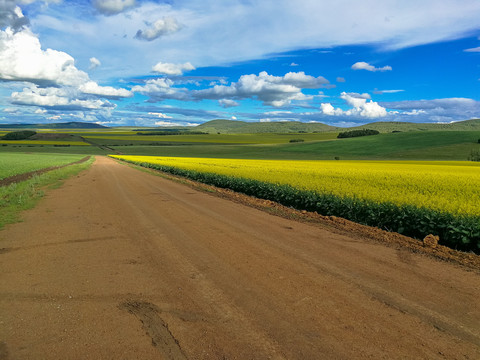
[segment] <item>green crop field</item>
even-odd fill
[[[59,166],[71,163],[79,160],[84,157],[80,155],[47,154],[30,154],[8,153],[0,153],[0,180],[16,175],[38,170],[55,166]]]

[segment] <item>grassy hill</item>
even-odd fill
[[[296,153],[300,157],[314,155],[325,159],[337,157],[341,159],[378,159],[433,160],[467,160],[468,156],[473,149],[480,149],[478,142],[480,131],[429,131],[427,132],[414,132],[386,133],[374,136],[342,139],[331,141],[308,143],[300,145],[293,145],[284,149],[289,153]]]
[[[291,133],[314,132],[330,132],[363,129],[373,129],[383,133],[387,133],[395,131],[405,132],[410,131],[480,131],[480,119],[469,120],[446,124],[432,124],[420,123],[398,122],[375,122],[356,127],[346,128],[335,127],[320,123],[282,122],[248,122],[229,120],[213,120],[197,126],[192,130],[212,133],[230,134],[241,133],[245,134],[250,133]]]
[[[285,133],[320,132],[335,131],[338,129],[335,127],[320,123],[305,123],[290,121],[292,122],[248,122],[229,120],[213,120],[197,126],[192,130],[212,133],[233,134],[238,133],[248,134],[269,133]]]
[[[412,123],[406,122],[375,122],[356,127],[350,128],[347,130],[366,129],[370,129],[385,133],[395,131],[403,131],[401,132],[410,131],[480,131],[480,119],[471,119],[473,120],[468,120],[445,124]]]

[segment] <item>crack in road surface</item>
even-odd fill
[[[168,359],[177,360],[187,359],[186,358],[182,351],[179,343],[171,333],[166,322],[160,316],[161,311],[158,307],[151,303],[143,301],[127,300],[119,305],[120,309],[125,310],[134,315],[140,320],[143,328],[151,339],[152,345],[158,348]]]

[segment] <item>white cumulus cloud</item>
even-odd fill
[[[239,103],[233,100],[226,99],[222,99],[218,101],[219,105],[225,108],[235,107],[240,105]]]
[[[381,106],[377,103],[371,100],[367,102],[367,99],[352,96],[342,91],[341,98],[343,99],[350,105],[354,108],[346,111],[347,115],[359,115],[363,117],[374,118],[383,117],[387,115],[387,112],[385,108]]]
[[[330,103],[322,103],[321,106],[321,110],[323,114],[328,115],[332,115],[330,116],[337,115],[341,115],[343,114],[343,110],[339,108],[335,109]]]
[[[313,96],[308,96],[302,93],[303,88],[313,89],[327,86],[329,83],[323,76],[315,77],[307,75],[303,72],[290,72],[283,76],[273,76],[264,71],[257,75],[253,74],[241,76],[238,82],[229,84],[231,86],[217,85],[208,89],[193,91],[192,96],[197,99],[215,99],[219,100],[226,99],[235,100],[251,98],[255,98],[261,101],[266,105],[278,107],[288,105],[294,100],[311,100]]]
[[[11,27],[14,31],[18,31],[24,26],[29,24],[29,20],[23,14],[21,9],[16,5],[16,1],[12,0],[2,0],[0,3],[0,28],[7,27],[5,26]]]
[[[31,85],[30,87],[24,88],[22,92],[13,92],[11,95],[11,101],[13,104],[34,106],[75,110],[83,110],[81,109],[95,110],[107,108],[113,108],[116,106],[110,102],[98,99],[82,99],[72,96],[69,89],[49,87],[47,88],[40,88],[36,85]]]
[[[152,115],[157,117],[160,118],[167,119],[171,119],[172,117],[167,115],[163,113],[155,112],[149,112],[148,115]]]
[[[135,36],[136,39],[152,41],[160,37],[178,32],[182,26],[178,23],[176,19],[172,17],[165,17],[156,21],[152,24],[147,24],[150,26],[144,30],[138,30]]]
[[[108,16],[118,14],[122,12],[135,6],[136,4],[136,0],[93,0],[93,6],[102,14]]]
[[[175,76],[176,75],[181,75],[186,71],[190,71],[195,70],[195,67],[189,62],[182,64],[166,63],[160,62],[153,66],[152,71],[153,71],[160,74],[171,75]]]
[[[12,104],[29,105],[44,107],[62,107],[80,109],[90,109],[113,108],[113,104],[97,98],[108,98],[115,99],[133,96],[133,93],[125,89],[117,89],[110,86],[101,86],[90,79],[87,73],[78,69],[75,65],[74,58],[67,53],[50,49],[43,50],[37,36],[33,34],[29,28],[24,28],[20,31],[15,32],[12,28],[8,27],[5,31],[0,31],[0,80],[31,83],[29,87],[24,88],[22,92],[12,92],[11,97]],[[99,63],[98,59],[92,58],[90,63]]]
[[[165,78],[159,78],[157,79],[148,79],[144,85],[138,85],[134,86],[131,90],[148,96],[155,100],[159,101],[167,99],[186,100],[188,99],[188,95],[186,94],[185,89],[171,87],[175,84],[171,79]]]
[[[348,105],[352,106],[352,108],[345,111],[339,108],[335,108],[329,103],[325,103],[321,104],[321,109],[322,113],[326,115],[337,116],[356,116],[368,118],[375,118],[384,117],[388,114],[385,108],[379,105],[377,102],[369,101],[364,97],[357,97],[352,95],[345,92],[342,92],[340,97],[347,102]]]
[[[59,85],[78,85],[88,81],[88,75],[75,67],[73,58],[66,53],[50,49],[42,50],[40,42],[36,36],[27,28],[19,32],[14,32],[10,27],[4,31],[0,31],[0,79],[4,80],[19,81],[26,81],[44,85],[48,84]]]
[[[366,62],[355,62],[357,63],[353,64],[351,68],[354,70],[365,70],[373,72],[377,72],[378,71],[382,72],[387,71],[391,71],[392,69],[392,67],[387,65],[387,66],[382,67],[378,68]]]
[[[426,111],[424,110],[419,110],[415,109],[411,111],[403,112],[403,114],[408,115],[418,116],[419,115],[426,114]]]
[[[131,91],[121,88],[118,89],[110,86],[101,86],[93,81],[89,81],[79,86],[79,90],[83,93],[88,94],[101,96],[102,97],[115,99],[116,98],[122,98],[131,97],[134,95]]]
[[[101,66],[101,61],[94,57],[91,57],[89,60],[90,63],[89,68],[91,70],[92,70],[100,66]]]

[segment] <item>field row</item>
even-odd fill
[[[84,156],[80,155],[58,154],[30,154],[8,153],[0,153],[0,180],[13,176],[29,172],[43,169],[51,167],[65,165],[82,159]]]
[[[67,141],[49,140],[51,141],[43,140],[0,140],[0,145],[14,145],[12,146],[19,145],[49,145],[72,146],[91,146],[88,143],[80,141]]]
[[[113,156],[120,159],[175,173],[259,197],[266,198],[291,206],[319,212],[325,215],[343,216],[352,220],[418,237],[433,233],[440,236],[443,243],[455,247],[477,250],[480,243],[480,164],[472,162],[403,162],[369,161],[284,161],[187,158],[147,157],[141,156]]]

